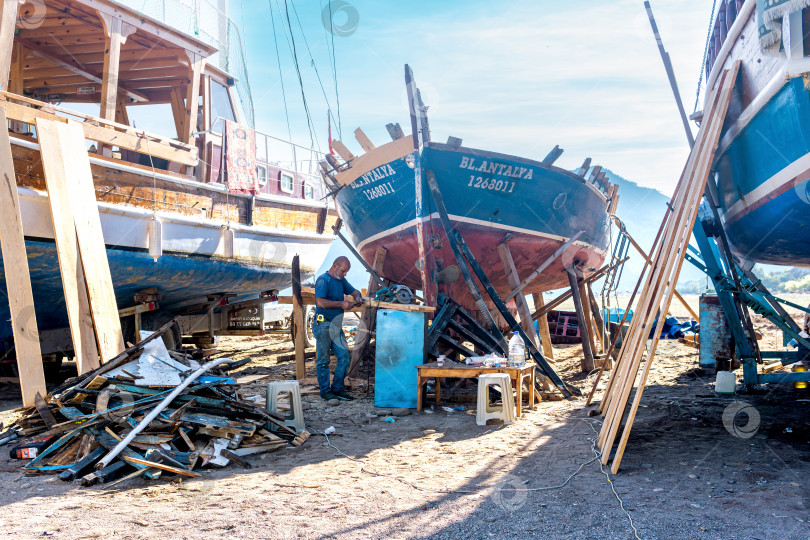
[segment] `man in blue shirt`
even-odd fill
[[[316,371],[321,397],[326,400],[335,399],[350,400],[354,398],[345,391],[344,381],[350,361],[350,355],[346,338],[342,328],[344,311],[362,303],[361,293],[348,283],[345,277],[350,268],[350,262],[346,256],[337,257],[328,272],[318,277],[315,284],[316,310],[313,325],[313,333],[316,339]],[[337,359],[333,382],[330,385],[330,359],[332,350]],[[345,301],[343,295],[351,295],[356,302]]]

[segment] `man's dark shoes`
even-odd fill
[[[340,399],[337,395],[333,393],[328,391],[329,392],[322,392],[321,391],[320,396],[323,400],[328,401],[334,399]]]
[[[332,391],[332,393],[337,399],[349,401],[350,400],[354,400],[354,398],[343,389],[341,389],[336,391]]]

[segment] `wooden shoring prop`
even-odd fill
[[[579,390],[572,386],[567,386],[549,364],[509,311],[480,266],[461,235],[453,228],[446,210],[435,176],[432,171],[428,170],[426,176],[443,227],[460,268],[466,269],[466,260],[481,283],[498,311],[512,330],[517,331],[528,348],[536,364],[536,369],[540,370],[542,375],[547,376],[562,393],[566,397],[571,397],[572,393],[580,394]],[[466,280],[471,293],[483,302],[477,287],[471,278]],[[486,315],[487,313],[492,320],[492,316],[484,305]],[[493,321],[495,332],[499,332]],[[509,350],[507,345],[505,352]]]
[[[590,334],[589,323],[584,310],[584,304],[581,297],[580,290],[580,281],[577,277],[574,268],[568,268],[567,272],[575,308],[579,322],[579,328],[581,337],[583,357],[581,363],[581,370],[587,374],[594,369],[594,360]]]
[[[8,124],[4,108],[0,107],[0,172],[2,183],[0,198],[0,238],[8,299],[21,390],[24,406],[34,405],[36,396],[46,393],[46,389],[32,289],[14,167],[9,136],[7,128]]]
[[[536,330],[524,295],[521,293],[514,297],[522,328],[533,342],[539,350],[541,346],[541,340]],[[498,245],[498,251],[507,279],[508,284],[513,288],[519,286],[519,279],[508,244],[504,242]],[[541,381],[544,390],[548,391],[550,388],[547,377],[541,377]]]
[[[565,252],[578,238],[584,234],[584,231],[579,231],[569,239],[549,257],[522,282],[518,285],[513,287],[512,291],[504,298],[504,302],[508,302],[510,300],[520,292],[533,280],[542,273],[545,269]]]
[[[296,379],[301,380],[305,378],[306,374],[305,358],[306,338],[306,323],[304,313],[304,305],[301,292],[301,284],[299,254],[296,254],[293,258],[291,267],[293,310],[292,325],[292,333],[294,344],[296,367]]]
[[[544,355],[550,360],[554,361],[554,352],[550,337],[550,332],[547,315],[545,313],[544,315],[537,317],[540,338],[541,338]],[[535,308],[543,309],[545,305],[544,299],[542,293],[533,293],[533,300]]]
[[[698,139],[689,157],[669,206],[674,210],[666,213],[663,243],[656,246],[651,259],[651,269],[644,287],[617,365],[612,375],[616,380],[605,409],[605,419],[597,441],[600,447],[602,464],[607,464],[635,383],[651,328],[653,333],[645,366],[638,384],[611,467],[613,473],[617,473],[645,385],[683,261],[697,214],[700,200],[703,195],[740,65],[738,60],[731,69],[724,70],[716,87],[709,98],[711,105],[698,134]],[[657,316],[658,322],[652,325]]]
[[[351,361],[347,373],[348,377],[356,377],[361,362],[366,355],[369,348],[371,337],[376,325],[376,318],[377,308],[372,305],[363,307],[357,334],[351,355]],[[382,272],[383,266],[387,253],[387,249],[379,247],[376,252],[373,266],[373,270],[378,273]],[[373,298],[380,287],[380,281],[371,275],[368,285],[367,293],[370,298]]]

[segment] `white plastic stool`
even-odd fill
[[[280,414],[277,407],[280,394],[288,393],[290,406],[288,413],[284,415],[285,419],[283,422],[286,426],[294,428],[298,432],[305,429],[301,399],[300,386],[298,381],[281,381],[267,383],[266,403],[266,407],[269,411]]]
[[[478,388],[476,418],[476,423],[481,426],[486,425],[488,419],[501,419],[506,424],[514,422],[516,413],[515,404],[512,389],[510,376],[505,373],[489,373],[478,376]],[[491,406],[489,400],[489,388],[492,386],[499,387],[502,397],[501,402],[501,406]]]

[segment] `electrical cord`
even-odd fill
[[[494,488],[494,491],[509,492],[531,492],[548,491],[565,487],[568,483],[588,465],[595,461],[599,461],[600,470],[605,476],[609,486],[619,504],[621,509],[627,517],[635,538],[641,540],[630,513],[624,506],[611,478],[609,473],[600,462],[602,455],[596,446],[597,436],[588,439],[591,443],[591,451],[595,454],[593,458],[581,464],[562,484],[535,488]],[[421,486],[399,477],[367,469],[368,464],[366,461],[351,457],[343,452],[332,443],[325,431],[323,433],[329,446],[342,456],[350,460],[362,464],[361,471],[374,476],[394,479],[417,490],[443,494],[476,494],[480,491],[466,490],[444,490]],[[599,434],[591,423],[584,419],[579,419],[591,428],[596,436]]]
[[[421,486],[415,484],[402,478],[366,469],[367,462],[349,456],[332,444],[328,435],[324,432],[323,434],[327,440],[327,444],[339,454],[348,459],[362,464],[361,471],[374,476],[389,478],[396,480],[413,488],[420,491],[425,491],[443,494],[476,494],[480,491],[466,490],[444,490]],[[495,491],[529,492],[544,491],[559,489],[566,486],[574,476],[576,476],[584,467],[600,458],[598,456],[585,462],[560,485],[535,488],[494,488]]]

